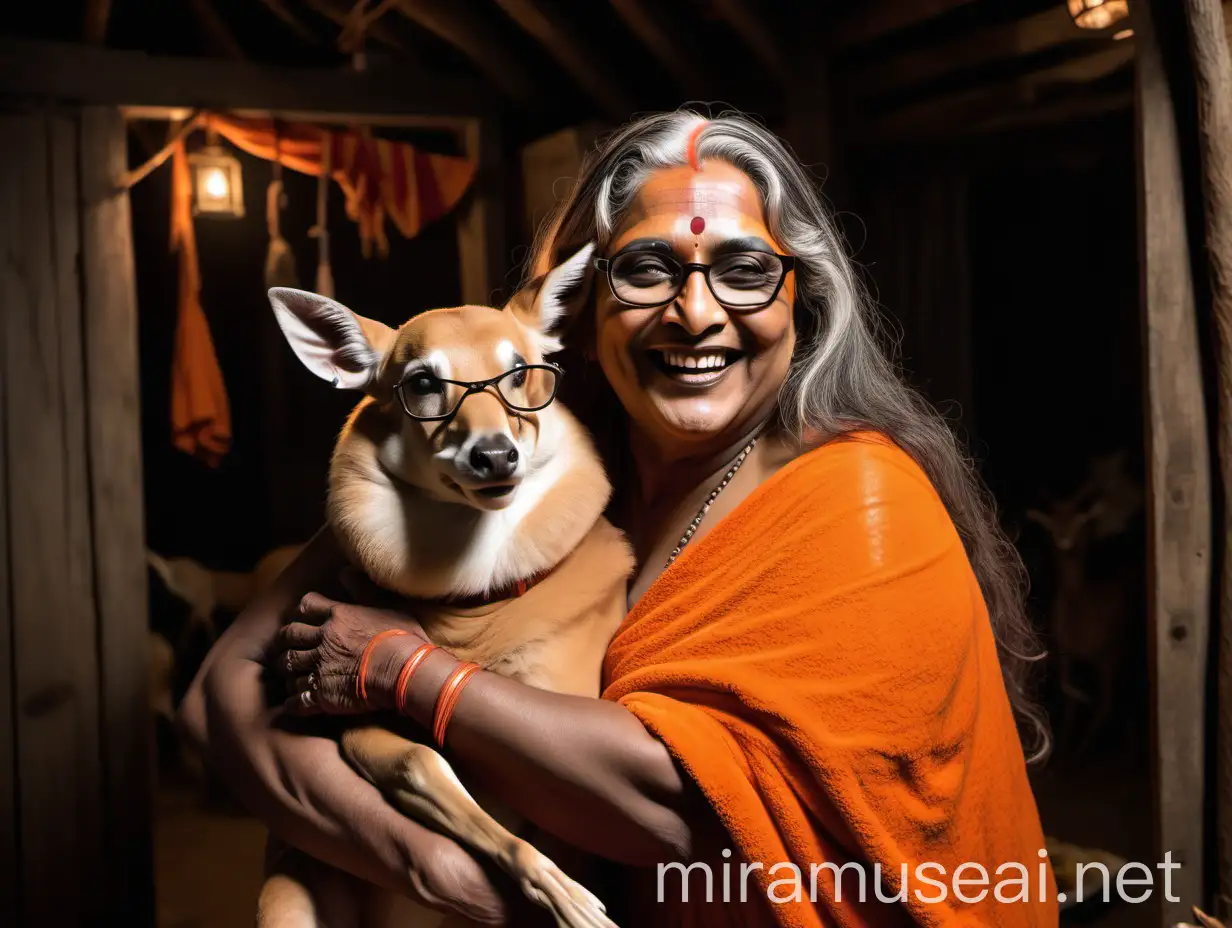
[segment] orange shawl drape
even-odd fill
[[[320,176],[326,168],[345,193],[348,216],[358,225],[364,256],[370,255],[374,244],[382,255],[387,254],[386,220],[390,220],[404,237],[413,238],[423,226],[451,211],[474,180],[475,164],[467,159],[424,153],[405,143],[376,139],[357,131],[334,132],[310,125],[235,118],[203,113],[196,121],[250,154],[311,176]],[[192,216],[192,184],[182,140],[172,149],[173,172],[171,249],[180,255],[178,321],[172,377],[172,441],[180,449],[215,466],[230,448],[231,426],[228,399],[200,299],[200,276]]]
[[[723,825],[730,857],[714,846],[699,847],[697,858],[711,869],[714,903],[706,904],[705,870],[693,870],[685,904],[680,869],[664,872],[662,900],[655,868],[640,872],[638,925],[713,926],[989,926],[1052,928],[1058,921],[1053,875],[1040,854],[1044,841],[983,598],[954,525],[924,473],[900,449],[874,435],[835,440],[796,459],[761,485],[712,531],[693,543],[644,595],[620,627],[607,655],[604,696],[628,707],[669,749],[702,790]],[[906,903],[877,903],[877,872],[885,899],[907,890]],[[742,872],[748,873],[745,905],[739,905]],[[724,865],[728,865],[729,902],[723,903]],[[867,887],[860,902],[860,871]],[[977,866],[988,874],[981,888]]]

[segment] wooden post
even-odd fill
[[[1194,292],[1187,235],[1181,156],[1172,96],[1148,3],[1135,4],[1137,56],[1135,99],[1139,202],[1141,292],[1145,364],[1149,547],[1148,599],[1156,861],[1181,864],[1172,874],[1171,899],[1155,894],[1162,908],[1160,924],[1167,926],[1190,918],[1189,907],[1203,901],[1205,689],[1209,634],[1211,515],[1207,426]]]
[[[128,192],[118,187],[127,166],[125,123],[117,107],[88,107],[83,110],[80,161],[85,370],[95,582],[101,668],[101,720],[104,743],[107,856],[91,865],[104,871],[108,919],[133,926],[154,925],[152,842],[152,725],[150,717],[148,635],[135,274]]]
[[[93,604],[89,498],[86,480],[85,427],[78,250],[77,124],[69,118],[36,114],[0,116],[0,130],[9,141],[0,180],[0,245],[6,255],[0,277],[0,305],[4,308],[5,450],[9,559],[6,596],[11,622],[11,665],[3,669],[13,688],[18,857],[21,883],[19,923],[91,923],[103,917],[101,863],[106,858],[101,819],[103,804],[99,730],[98,631]],[[78,873],[83,881],[73,893],[64,892],[63,873]]]
[[[464,303],[485,305],[499,300],[507,270],[506,225],[506,209],[504,191],[504,169],[500,131],[495,118],[469,121],[461,133],[465,154],[478,162],[473,189],[467,193],[465,207],[458,220],[458,246],[461,271],[461,294]]]
[[[1219,914],[1226,918],[1232,910],[1232,65],[1223,13],[1219,0],[1185,0],[1184,8],[1195,79],[1207,253],[1210,276],[1218,387],[1218,445],[1223,498],[1222,536],[1224,540],[1219,590],[1218,696],[1216,782]]]
[[[3,521],[0,525],[4,569],[0,571],[0,675],[5,693],[0,703],[0,806],[5,811],[0,840],[8,864],[0,886],[0,914],[5,924],[153,924],[150,719],[135,306],[126,192],[117,192],[117,181],[127,165],[124,126],[118,110],[65,110],[0,115],[0,128],[8,142],[0,156],[0,373]]]

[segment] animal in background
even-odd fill
[[[1074,747],[1073,756],[1081,756],[1108,724],[1116,708],[1122,671],[1128,652],[1128,627],[1135,606],[1134,595],[1139,586],[1135,563],[1124,559],[1107,570],[1093,570],[1091,553],[1095,544],[1123,536],[1142,505],[1142,489],[1126,470],[1127,456],[1122,451],[1093,459],[1086,481],[1071,495],[1027,511],[1027,518],[1043,527],[1051,538],[1055,570],[1055,587],[1049,626],[1050,645],[1055,649],[1063,708],[1058,741],[1061,754]],[[1091,705],[1090,718],[1080,739],[1078,728],[1078,709],[1083,704]],[[1077,681],[1084,667],[1093,674],[1094,692],[1088,692]]]
[[[269,296],[283,332],[304,366],[330,384],[365,393],[341,432],[330,466],[328,522],[351,561],[382,587],[414,599],[413,612],[430,640],[464,661],[552,692],[598,697],[604,653],[626,611],[627,581],[634,563],[624,536],[602,517],[612,490],[590,435],[554,396],[562,371],[544,360],[561,346],[550,331],[564,313],[564,296],[586,273],[593,246],[587,246],[501,308],[474,305],[421,312],[395,331],[318,294],[275,288]],[[580,882],[587,861],[482,794],[472,795],[437,748],[363,718],[342,732],[342,750],[347,759],[401,811],[441,830],[504,868],[531,900],[551,912],[560,928],[614,928],[601,903]],[[265,928],[317,928],[324,912],[386,912],[380,924],[437,927],[444,917],[271,842],[271,871],[260,896],[258,924]]]
[[[1192,908],[1197,924],[1186,922],[1177,923],[1173,928],[1225,928],[1224,922],[1207,914],[1196,906]]]
[[[211,570],[193,559],[183,557],[167,558],[147,549],[147,603],[149,626],[149,656],[151,708],[156,728],[156,744],[159,756],[168,762],[186,763],[174,729],[174,715],[179,702],[208,651],[222,630],[218,626],[220,613],[238,614],[260,590],[271,583],[294,559],[303,545],[290,545],[273,549],[261,558],[251,571],[244,572]]]
[[[252,570],[243,572],[212,570],[190,558],[182,557],[167,558],[147,550],[147,564],[171,593],[189,606],[189,613],[183,634],[204,630],[212,639],[217,637],[214,615],[219,608],[235,614],[241,611],[258,591],[270,584],[295,558],[304,545],[289,545],[275,548],[262,557]]]

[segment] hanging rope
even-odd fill
[[[267,288],[280,287],[298,288],[295,259],[289,244],[280,232],[280,212],[286,207],[287,198],[282,178],[281,143],[276,122],[274,132],[274,158],[272,164],[272,178],[267,189],[266,216],[269,241],[265,267],[265,284]]]

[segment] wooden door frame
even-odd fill
[[[75,125],[83,154],[77,169],[80,241],[55,241],[54,250],[68,249],[54,268],[65,271],[64,300],[79,323],[80,367],[63,360],[64,396],[82,411],[83,421],[66,429],[63,457],[82,488],[88,520],[57,528],[57,543],[86,545],[88,604],[79,604],[74,622],[95,622],[97,642],[83,649],[97,669],[89,692],[76,695],[98,721],[85,744],[99,744],[99,771],[46,770],[49,779],[85,777],[94,800],[65,806],[57,821],[62,825],[74,816],[104,817],[96,867],[101,897],[82,904],[120,924],[154,925],[152,794],[153,758],[148,689],[148,635],[135,279],[129,195],[121,183],[128,166],[125,115],[195,109],[384,125],[425,126],[453,132],[464,152],[478,160],[476,184],[460,206],[458,242],[463,300],[484,303],[502,288],[506,254],[500,124],[489,96],[460,82],[412,72],[376,75],[269,68],[240,62],[170,59],[94,47],[0,38],[0,110],[48,126],[61,117]],[[37,875],[68,865],[82,852],[79,839],[64,855],[54,853],[59,829],[36,847],[23,847],[22,835],[38,822],[19,823],[17,798],[26,781],[17,781],[23,744],[15,723],[46,709],[29,696],[62,691],[46,682],[67,659],[50,648],[38,676],[26,672],[25,697],[16,685],[0,687],[0,814],[0,855],[12,863],[0,878],[0,923],[21,924],[21,912],[33,902],[20,860]],[[7,495],[20,476],[19,495],[34,473],[28,465],[13,473],[14,448],[6,447],[0,461],[0,671],[8,676],[23,656],[13,652],[14,630],[34,626],[30,586],[13,554],[23,539]],[[15,392],[0,376],[0,437],[7,443],[14,429]],[[7,317],[37,319],[36,306],[5,306]],[[47,921],[47,894],[39,889],[36,915]],[[13,590],[25,581],[20,612],[14,607]],[[21,237],[15,226],[6,232],[6,248]],[[41,877],[29,889],[51,885]]]

